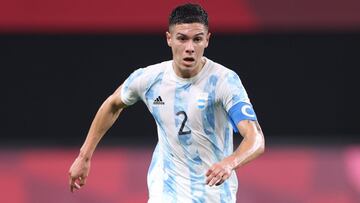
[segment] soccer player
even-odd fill
[[[166,33],[167,42],[172,51],[172,60],[141,68],[133,72],[117,90],[107,98],[99,109],[93,121],[85,141],[78,156],[69,170],[69,181],[71,191],[79,189],[85,184],[90,168],[90,160],[99,141],[119,116],[123,109],[141,99],[147,106],[157,123],[158,140],[148,172],[149,203],[178,203],[197,202],[232,203],[236,202],[237,180],[235,169],[254,159],[264,152],[264,137],[247,94],[237,74],[233,71],[203,56],[205,48],[209,45],[210,34],[208,27],[208,17],[206,12],[201,6],[194,4],[186,4],[177,7],[173,10],[169,18],[169,29]],[[243,138],[239,146],[233,151],[233,130],[239,131]]]

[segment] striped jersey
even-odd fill
[[[197,75],[191,78],[182,78],[176,75],[173,69],[172,60],[153,65],[134,71],[125,81],[121,90],[121,99],[127,105],[131,105],[140,100],[144,102],[156,121],[158,137],[158,142],[154,151],[148,173],[149,203],[186,203],[190,202],[223,203],[229,203],[236,202],[237,178],[234,171],[229,179],[219,186],[207,186],[205,172],[213,165],[233,153],[233,130],[228,113],[229,109],[239,102],[245,102],[250,104],[247,94],[237,74],[233,71],[204,57],[206,61],[205,65]]]

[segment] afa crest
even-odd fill
[[[206,108],[208,101],[208,93],[203,93],[205,92],[201,93],[197,96],[196,102],[197,100],[197,107],[202,110]]]

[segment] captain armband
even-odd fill
[[[240,121],[245,120],[249,120],[256,121],[257,119],[255,112],[251,104],[244,102],[240,102],[231,107],[228,113],[233,127],[235,132],[238,132],[237,125]]]

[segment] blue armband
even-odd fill
[[[256,121],[257,119],[256,115],[251,104],[243,102],[240,102],[231,107],[228,113],[233,127],[235,132],[238,132],[237,125],[240,121],[245,120],[249,120]]]

